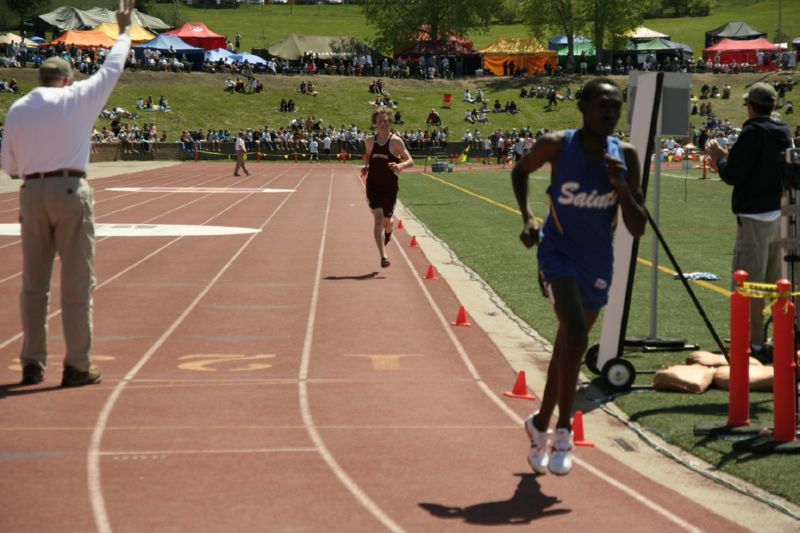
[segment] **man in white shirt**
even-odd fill
[[[310,155],[310,159],[313,161],[319,161],[319,144],[315,136],[312,136],[308,146]]]
[[[7,173],[25,180],[20,189],[20,223],[22,240],[23,272],[21,303],[22,324],[24,337],[20,357],[23,368],[22,385],[33,385],[43,381],[47,360],[47,320],[51,273],[56,252],[61,260],[61,293],[63,332],[66,348],[62,386],[76,386],[101,383],[101,373],[91,365],[93,288],[95,284],[93,190],[86,176],[90,153],[90,139],[94,124],[124,68],[131,44],[128,32],[135,0],[120,0],[117,16],[119,36],[101,68],[91,78],[74,83],[70,64],[59,58],[48,58],[39,69],[39,86],[12,105],[7,115],[2,150],[2,167]]]
[[[240,130],[235,142],[236,164],[233,176],[239,176],[239,170],[242,169],[248,177],[250,173],[246,167],[245,159],[246,155],[245,132]]]

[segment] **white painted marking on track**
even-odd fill
[[[244,187],[144,187],[113,187],[104,190],[112,191],[129,192],[164,193],[164,192],[173,193],[229,193],[240,194],[263,193],[291,193],[297,191],[293,189],[252,188]]]
[[[301,363],[299,373],[299,392],[300,411],[304,424],[311,439],[314,443],[323,459],[339,480],[350,492],[359,503],[366,509],[387,529],[394,532],[400,532],[405,531],[385,513],[347,474],[339,464],[326,446],[315,426],[309,405],[308,394],[308,375],[314,332],[314,328],[319,296],[320,281],[329,220],[334,172],[332,168],[327,202],[321,236],[309,314],[301,358]]]
[[[112,530],[102,490],[99,458],[101,457],[100,445],[112,411],[117,401],[126,387],[135,377],[142,368],[198,305],[215,284],[227,271],[254,239],[257,234],[253,234],[238,249],[188,306],[156,341],[140,358],[134,366],[114,388],[101,409],[91,435],[90,442],[87,453],[87,479],[90,503],[95,524],[99,533],[110,533]],[[258,229],[264,228],[286,203],[291,196],[286,196]],[[306,179],[308,173],[298,182],[298,186]]]
[[[259,454],[278,453],[317,452],[317,449],[313,447],[283,447],[281,448],[263,448],[241,449],[198,450],[178,450],[136,451],[108,451],[98,452],[102,456],[135,455],[199,455],[208,454],[212,455],[217,454]]]
[[[163,237],[186,236],[214,236],[248,234],[258,233],[260,229],[225,226],[193,225],[134,223],[101,223],[95,225],[95,237]],[[20,236],[20,225],[17,223],[0,224],[0,236]]]

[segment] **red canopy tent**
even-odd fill
[[[212,31],[204,24],[200,22],[188,22],[179,27],[163,33],[169,35],[175,35],[179,37],[184,41],[194,46],[201,47],[206,50],[210,50],[227,47],[227,41],[225,36],[217,34]]]
[[[743,40],[723,39],[718,43],[703,50],[703,56],[704,60],[714,62],[714,58],[719,54],[720,64],[731,64],[735,59],[738,64],[746,62],[752,64],[757,64],[757,54],[759,51],[769,53],[780,51],[780,46],[770,42],[765,38],[761,37],[756,39]],[[772,70],[777,69],[777,63],[766,66],[762,64],[757,66],[761,70]]]

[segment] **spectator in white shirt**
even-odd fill
[[[68,62],[56,57],[45,60],[39,70],[39,86],[13,104],[6,115],[1,167],[9,174],[24,179],[20,192],[20,212],[23,265],[21,304],[24,341],[20,358],[23,366],[22,385],[33,385],[43,382],[47,363],[47,315],[53,259],[57,253],[61,263],[61,293],[63,334],[66,350],[61,386],[77,386],[100,383],[103,375],[92,365],[92,313],[94,284],[94,236],[93,189],[86,177],[91,146],[90,139],[96,119],[105,105],[124,68],[131,44],[128,32],[135,0],[120,0],[117,20],[120,34],[100,70],[88,79],[73,83],[73,72]]]
[[[239,169],[243,170],[247,176],[251,175],[246,166],[245,159],[246,155],[245,134],[244,130],[240,130],[235,142],[236,164],[233,176],[239,176]]]

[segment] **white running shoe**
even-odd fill
[[[549,429],[543,432],[536,429],[532,422],[534,418],[539,412],[534,413],[525,421],[524,426],[531,444],[531,448],[528,455],[528,461],[533,471],[543,475],[547,472],[549,460],[548,445],[549,436],[551,432]]]
[[[558,475],[565,475],[570,472],[572,465],[572,457],[571,452],[573,445],[573,433],[565,428],[557,428],[555,434],[552,450],[552,455],[549,462],[548,468],[551,473]]]

